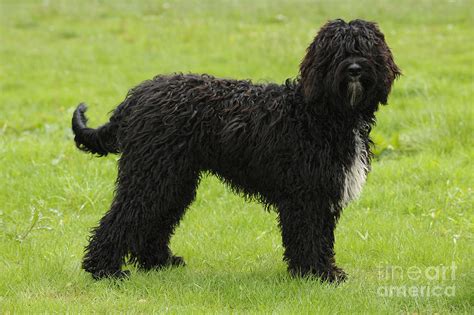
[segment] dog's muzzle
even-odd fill
[[[349,57],[342,61],[336,68],[334,79],[332,84],[333,90],[340,98],[344,100],[344,103],[351,107],[354,107],[361,103],[374,86],[375,70],[369,61],[362,57]]]
[[[361,65],[355,62],[349,64],[346,71],[347,71],[348,81],[347,92],[350,105],[353,106],[359,102],[362,97],[364,89],[362,84],[360,80],[361,79],[362,69]]]

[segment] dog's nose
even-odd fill
[[[359,64],[355,63],[352,63],[347,69],[350,76],[355,77],[359,76],[361,73],[362,68]]]

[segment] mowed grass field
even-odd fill
[[[473,198],[473,120],[474,4],[470,1],[388,1],[288,1],[272,0],[212,1],[30,1],[0,0],[0,313],[110,313],[114,312],[229,313],[473,313],[474,285]],[[372,132],[377,157],[361,198],[345,209],[336,231],[336,259],[351,277],[339,287],[308,279],[291,279],[282,260],[283,250],[275,213],[266,213],[259,204],[241,199],[213,177],[204,177],[196,199],[172,239],[172,251],[185,257],[187,267],[143,274],[132,267],[129,281],[95,281],[79,267],[89,233],[108,208],[113,194],[117,155],[99,159],[75,150],[70,129],[71,112],[80,101],[88,102],[91,127],[106,122],[109,112],[122,101],[129,88],[160,73],[183,72],[210,73],[218,76],[280,82],[297,75],[298,66],[311,39],[326,20],[340,17],[346,19],[361,18],[378,21],[404,74],[395,85],[388,105],[378,112],[378,125]]]

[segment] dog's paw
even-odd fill
[[[130,277],[130,271],[126,270],[122,270],[112,271],[100,270],[102,271],[97,271],[93,273],[92,272],[92,277],[96,280],[100,280],[106,278],[121,280],[126,279]]]
[[[178,256],[174,256],[174,255],[170,257],[168,261],[168,265],[173,266],[185,266],[186,264],[183,258],[184,257]]]
[[[323,281],[332,283],[336,283],[336,284],[344,282],[347,278],[347,275],[344,270],[336,266],[332,266],[331,268],[320,273],[319,273],[318,277]]]
[[[339,283],[343,282],[347,279],[347,275],[344,270],[336,266],[333,265],[328,268],[290,268],[289,270],[291,277],[316,278],[324,282],[335,283]]]
[[[139,264],[138,267],[143,271],[158,270],[166,268],[177,267],[181,267],[186,265],[184,259],[180,256],[173,256],[175,255],[171,256],[166,259],[161,259],[161,260],[146,264]]]

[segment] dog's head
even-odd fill
[[[324,100],[334,100],[332,106],[336,106],[343,110],[352,109],[360,109],[370,107],[375,111],[379,103],[386,104],[393,82],[401,73],[394,61],[391,51],[385,41],[384,36],[375,23],[359,20],[354,20],[348,23],[338,19],[329,22],[323,26],[307,50],[307,53],[300,66],[300,82],[305,101],[315,106],[328,105]]]

